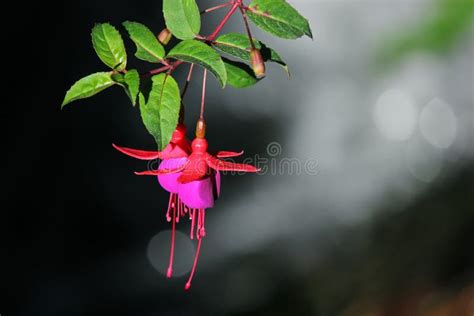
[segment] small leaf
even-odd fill
[[[312,38],[312,33],[308,21],[294,8],[284,0],[253,0],[249,7],[247,13],[250,19],[260,28],[276,36],[287,39],[295,39],[305,35]]]
[[[228,34],[224,34],[217,38],[213,44],[217,49],[227,54],[240,59],[248,63],[250,59],[250,50],[251,48],[250,41],[247,35],[236,33],[230,33]],[[282,59],[277,52],[267,46],[258,40],[253,39],[254,44],[256,48],[260,50],[263,58],[265,62],[274,62],[279,64],[282,66],[289,76],[289,70],[287,65]]]
[[[131,101],[133,106],[135,106],[137,97],[139,91],[140,79],[139,74],[137,70],[129,70],[126,74],[116,73],[112,74],[112,78],[118,85],[122,86],[127,94]]]
[[[228,79],[227,83],[231,86],[235,88],[245,88],[253,85],[257,83],[258,81],[254,74],[253,70],[249,66],[245,64],[229,60],[224,58],[224,62],[227,72]]]
[[[165,51],[162,45],[158,41],[153,32],[144,25],[140,23],[127,21],[123,23],[131,38],[137,46],[137,51],[135,54],[136,57],[142,60],[154,63],[160,63],[165,55]]]
[[[113,69],[120,71],[124,70],[126,68],[127,58],[125,47],[121,35],[113,26],[108,23],[104,23],[100,24],[96,24],[92,30],[92,35],[93,46],[99,58],[108,66]]]
[[[160,74],[152,77],[153,85],[147,103],[142,93],[139,94],[140,109],[143,122],[148,131],[154,138],[160,151],[170,142],[172,134],[177,126],[178,122],[181,103],[180,92],[178,85],[172,76],[164,74]]]
[[[203,43],[195,40],[184,40],[177,45],[169,52],[168,57],[176,59],[186,62],[199,64],[207,69],[216,76],[222,87],[225,86],[227,79],[227,75],[225,66],[219,54],[210,47]]]
[[[124,79],[127,86],[127,93],[129,96],[133,105],[134,106],[135,106],[137,97],[139,90],[140,80],[140,76],[137,70],[133,69],[134,70],[130,70],[125,74]]]
[[[115,84],[114,80],[112,79],[111,72],[98,72],[85,77],[76,82],[67,92],[61,107],[63,107],[67,104],[71,102],[76,100],[90,97]]]
[[[174,36],[182,40],[193,39],[198,35],[201,27],[201,23],[200,12],[195,0],[163,0],[163,12],[167,28],[171,31]]]

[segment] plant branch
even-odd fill
[[[242,0],[235,0],[233,3],[231,8],[224,17],[223,19],[216,28],[212,34],[207,37],[208,42],[209,41],[213,41],[228,21],[230,18],[235,12],[242,4]]]
[[[247,33],[249,38],[250,44],[252,49],[255,49],[255,46],[251,32],[247,17],[247,15],[243,7],[241,6],[239,6],[239,8],[241,12],[244,22]]]
[[[233,4],[231,3],[233,2],[228,2],[226,3],[209,8],[200,12],[201,15],[207,13],[209,13],[222,8],[227,7]]]
[[[145,77],[150,76],[164,72],[172,68],[172,66],[171,65],[167,65],[156,69],[151,70],[145,73],[140,74],[141,77]]]

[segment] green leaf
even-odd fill
[[[305,35],[312,38],[312,33],[308,21],[294,8],[284,0],[253,0],[249,7],[247,13],[250,19],[260,28],[276,36],[287,39],[295,39]]]
[[[153,84],[147,103],[142,93],[139,94],[140,108],[142,119],[147,130],[154,138],[158,146],[159,150],[163,150],[170,141],[173,133],[178,123],[180,108],[181,104],[180,91],[178,85],[172,76],[164,74],[159,74],[152,78]]]
[[[90,97],[115,84],[115,81],[112,79],[111,72],[98,72],[85,77],[76,82],[67,92],[63,102],[61,108],[67,104],[71,102],[76,100]]]
[[[140,76],[137,70],[130,70],[124,75],[125,82],[127,86],[127,93],[129,96],[133,105],[134,106],[135,106],[138,93],[139,93],[140,77]]]
[[[113,26],[108,23],[104,23],[100,24],[96,24],[92,30],[92,38],[93,46],[99,58],[108,66],[113,69],[120,71],[124,70],[126,68],[127,58],[125,47],[121,35]]]
[[[200,12],[195,0],[163,0],[163,11],[166,24],[167,27],[175,37],[182,40],[193,39],[198,35],[201,27],[201,23]]]
[[[112,75],[112,79],[118,84],[123,87],[126,93],[131,101],[133,106],[135,106],[138,93],[139,92],[140,78],[138,71],[133,69],[134,70],[129,70],[126,74],[116,73]]]
[[[250,52],[251,46],[250,41],[247,35],[236,33],[228,33],[230,34],[225,34],[218,37],[213,44],[217,49],[223,52],[247,62],[249,62],[250,58]],[[261,49],[260,41],[253,39],[254,44],[257,49]]]
[[[250,50],[251,48],[250,41],[247,35],[236,33],[230,33],[228,34],[224,34],[217,38],[213,44],[217,49],[229,55],[240,59],[248,63],[250,59]],[[258,40],[254,39],[253,38],[254,46],[261,51],[263,58],[265,62],[274,62],[279,64],[282,66],[289,76],[289,70],[287,65],[282,59],[277,52],[267,46]]]
[[[227,83],[231,86],[235,88],[245,88],[253,85],[257,83],[258,81],[254,74],[253,70],[249,66],[245,64],[229,60],[224,58],[224,63],[227,71],[228,79]]]
[[[176,45],[169,53],[167,57],[172,58],[186,62],[199,64],[207,69],[216,76],[223,88],[226,85],[227,77],[225,66],[219,54],[210,47],[203,43],[195,40],[185,40]]]
[[[288,76],[289,77],[291,76],[288,65],[286,63],[275,50],[269,47],[262,43],[261,42],[262,47],[261,48],[262,58],[263,56],[264,61],[268,61],[272,62],[277,63],[284,69]]]
[[[135,54],[136,57],[142,60],[154,63],[160,63],[166,53],[163,47],[158,41],[153,32],[144,25],[140,23],[127,21],[123,23],[131,38],[137,46],[137,51]]]

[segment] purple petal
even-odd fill
[[[202,209],[212,208],[214,205],[214,200],[219,196],[220,192],[220,174],[216,173],[213,177],[207,177],[203,179],[179,185],[179,196],[181,200],[184,204],[190,208]]]
[[[177,179],[181,174],[181,172],[173,174],[161,175],[158,176],[158,180],[161,186],[167,191],[171,193],[178,193],[178,187],[179,183],[178,183]],[[166,169],[175,169],[180,167],[187,162],[188,158],[184,157],[185,158],[180,158],[168,159],[164,160],[160,163],[159,170]]]

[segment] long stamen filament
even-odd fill
[[[172,271],[174,256],[175,239],[176,223],[175,219],[176,215],[176,206],[175,208],[174,206],[173,211],[172,229],[171,244],[170,254],[169,265],[167,271],[167,278],[171,278],[172,276]]]
[[[193,265],[189,278],[185,286],[185,290],[189,290],[191,286],[191,282],[194,276],[197,265],[198,259],[199,257],[202,240],[203,239],[199,239],[198,242],[197,248]]]

